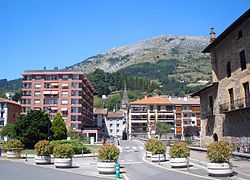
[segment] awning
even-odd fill
[[[51,110],[57,110],[59,108],[57,107],[51,107]]]
[[[68,84],[62,84],[63,87],[68,87]]]
[[[54,95],[58,94],[58,91],[51,91],[51,94]]]
[[[51,91],[44,91],[44,94],[51,94]]]
[[[58,86],[60,84],[56,83],[51,83],[51,86]]]
[[[67,111],[69,109],[67,108],[61,108],[61,111]]]

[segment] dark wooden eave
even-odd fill
[[[191,93],[191,97],[199,96],[201,92],[202,92],[211,88],[218,86],[218,82],[215,82],[207,86],[196,92],[192,94]]]

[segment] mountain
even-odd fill
[[[198,65],[196,66],[199,71],[206,72],[211,72],[210,68],[209,57],[201,52],[204,48],[209,42],[209,37],[203,36],[186,36],[164,35],[154,37],[131,45],[116,47],[110,50],[92,57],[86,59],[81,62],[74,65],[68,67],[68,69],[72,69],[81,70],[87,73],[93,72],[96,69],[101,69],[107,72],[115,72],[128,66],[147,62],[151,63],[155,63],[161,60],[169,60],[174,59],[179,60],[180,63],[177,66],[178,72],[183,72],[185,68],[185,70],[189,70],[189,66],[196,64]],[[204,60],[203,63],[199,61]],[[208,76],[204,78],[209,78]],[[193,70],[193,68],[190,69]]]

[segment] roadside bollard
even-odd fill
[[[190,172],[189,167],[189,158],[187,158],[187,168],[188,172]]]
[[[116,163],[116,179],[120,179],[120,164],[118,163]]]
[[[27,161],[27,152],[26,154],[25,161]]]

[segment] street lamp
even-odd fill
[[[50,122],[48,122],[48,142],[50,140],[49,135],[50,137]],[[51,107],[49,106],[47,110],[48,111],[49,121],[52,121],[50,119]]]

